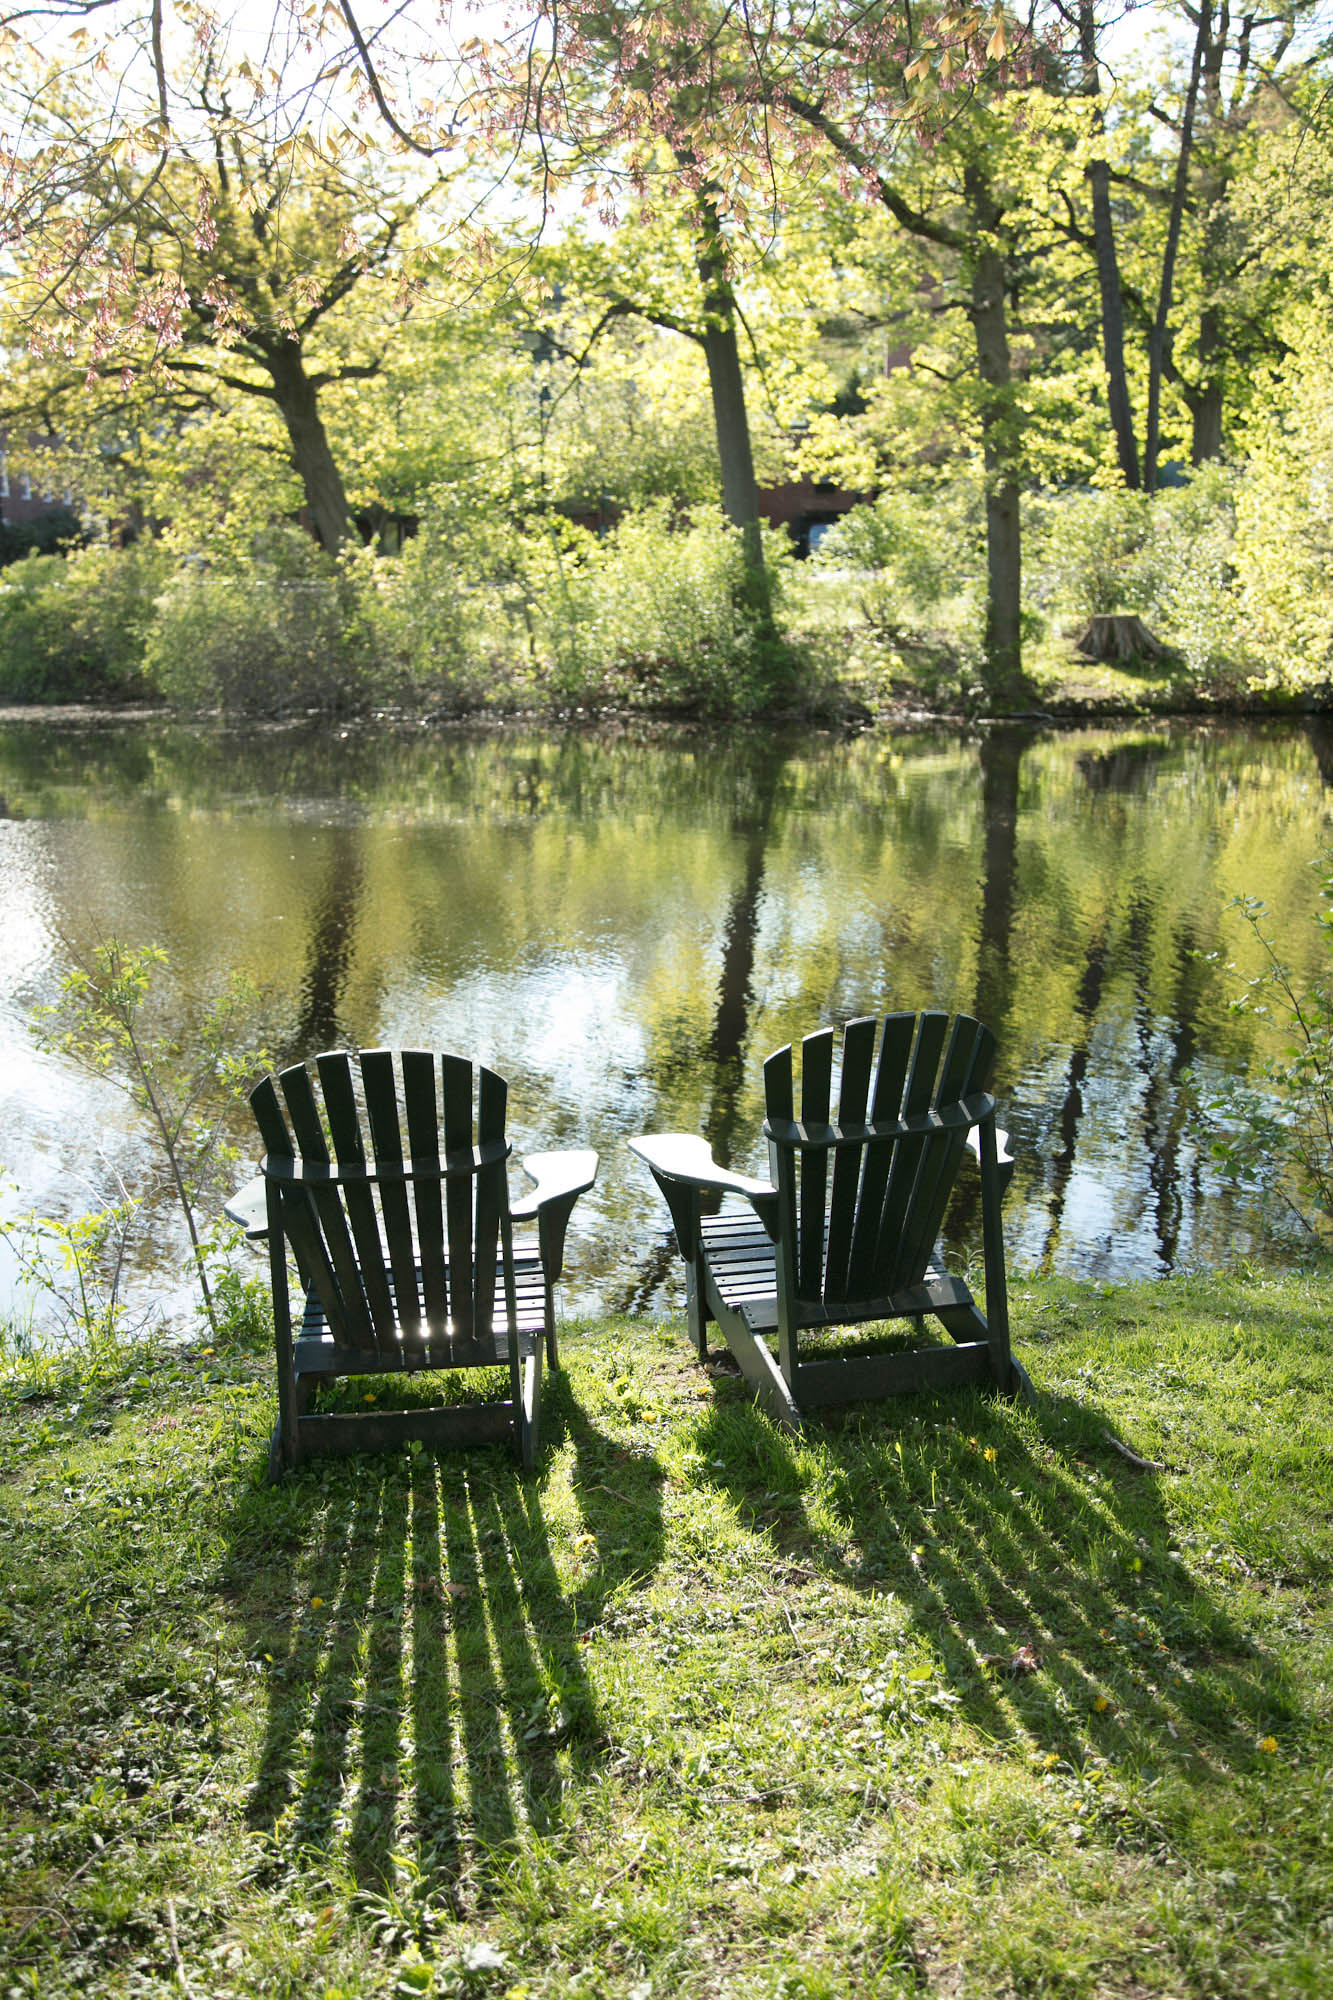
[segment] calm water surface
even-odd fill
[[[88,1207],[107,1160],[135,1170],[145,1143],[119,1098],[31,1045],[28,1011],[54,995],[69,941],[109,935],[165,945],[185,996],[207,996],[239,969],[268,990],[267,1040],[283,1060],[341,1042],[450,1048],[508,1075],[515,1150],[590,1142],[603,1154],[599,1185],[575,1213],[570,1302],[644,1306],[676,1299],[664,1210],[623,1141],[643,1129],[700,1129],[733,1167],[762,1169],[760,1071],[766,1053],[815,1026],[868,1012],[935,1006],[975,1010],[999,1035],[997,1084],[1020,1163],[1006,1213],[1012,1263],[1104,1276],[1142,1275],[1272,1247],[1268,1218],[1219,1185],[1182,1089],[1185,1070],[1244,1069],[1254,1058],[1251,1025],[1228,1012],[1225,982],[1203,954],[1243,944],[1227,899],[1261,894],[1299,967],[1317,963],[1313,859],[1333,820],[1333,728],[1322,720],[1256,729],[1182,726],[1054,733],[1023,728],[831,738],[392,734],[367,730],[242,735],[147,724],[91,730],[48,723],[0,725],[0,1157],[28,1204]]]

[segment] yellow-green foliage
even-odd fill
[[[1264,664],[1257,677],[1261,684],[1312,688],[1326,682],[1333,667],[1333,334],[1330,330],[1330,299],[1326,291],[1292,315],[1292,351],[1271,382],[1273,394],[1250,426],[1248,465],[1238,490],[1235,557],[1239,593],[1257,653]]]

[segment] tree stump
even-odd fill
[[[1130,660],[1136,657],[1158,658],[1164,656],[1166,649],[1135,614],[1095,614],[1076,643],[1076,650],[1085,657],[1096,660]]]

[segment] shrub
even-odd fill
[[[1187,676],[1197,686],[1225,693],[1234,692],[1244,673],[1248,650],[1235,583],[1234,557],[1236,473],[1229,467],[1214,464],[1195,469],[1187,485],[1157,493],[1151,502],[1150,531],[1140,558],[1142,607],[1149,626],[1179,652]]]
[[[13,700],[45,701],[135,695],[148,691],[142,672],[145,646],[166,559],[151,543],[120,550],[100,544],[72,552],[67,557],[32,555],[6,569],[0,588],[0,696]]]
[[[1095,614],[1132,613],[1140,615],[1154,635],[1177,653],[1188,679],[1197,687],[1232,693],[1248,658],[1234,567],[1236,473],[1221,464],[1197,468],[1186,485],[1149,496],[1120,489],[1035,496],[1025,509],[1027,593],[1035,603],[1078,625]]]
[[[716,515],[682,522],[660,501],[628,513],[602,542],[585,535],[582,564],[556,543],[540,612],[553,677],[572,692],[580,684],[608,688],[629,699],[698,709],[716,714],[755,714],[791,685],[792,663],[784,647],[765,626],[753,579],[748,574],[741,532]],[[767,591],[776,606],[781,596],[786,537],[768,536],[764,551]]]
[[[89,1075],[109,1078],[145,1117],[155,1145],[162,1188],[185,1224],[206,1317],[215,1336],[220,1325],[208,1268],[213,1239],[207,1219],[219,1171],[234,1164],[235,1152],[223,1139],[223,1127],[248,1077],[268,1063],[265,1053],[240,1041],[241,1022],[254,1011],[256,995],[236,977],[186,1022],[163,988],[168,959],[159,946],[130,947],[113,938],[94,945],[85,956],[71,951],[73,963],[61,981],[59,1000],[37,1010],[32,1027],[41,1048],[58,1053]],[[100,1248],[108,1224],[122,1218],[126,1229],[135,1206],[121,1187],[122,1203],[104,1216],[86,1219]],[[122,1234],[116,1274],[126,1253]],[[113,1285],[110,1295],[113,1308],[119,1292]]]
[[[1255,654],[1254,683],[1302,691],[1326,689],[1333,672],[1333,348],[1327,296],[1315,296],[1294,309],[1286,331],[1291,348],[1250,425],[1248,462],[1236,496],[1237,528],[1235,558],[1246,622]]]
[[[984,570],[981,495],[972,482],[960,478],[930,490],[885,493],[871,504],[852,509],[824,536],[812,561],[818,570],[849,569],[858,573],[857,590],[863,616],[874,631],[889,638],[937,619],[950,600],[959,602],[967,617],[975,619]]]
[[[505,647],[497,642],[498,593],[492,584],[467,581],[456,539],[440,523],[427,523],[396,557],[381,557],[368,550],[358,551],[346,562],[346,582],[373,666],[374,683],[382,698],[453,709],[466,709],[494,690],[494,666]]]
[[[145,669],[154,686],[174,705],[185,708],[219,707],[229,712],[278,715],[310,709],[355,709],[368,701],[373,683],[370,637],[360,615],[356,594],[312,547],[305,575],[286,573],[289,566],[269,561],[247,575],[215,575],[198,565],[182,565],[161,596],[145,655]]]
[[[1149,602],[1142,555],[1151,531],[1151,504],[1146,496],[1118,488],[1101,491],[1078,491],[1034,496],[1025,507],[1024,530],[1027,541],[1027,593],[1034,603],[1072,621],[1082,622],[1095,615],[1144,612]]]

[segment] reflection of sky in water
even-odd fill
[[[34,1048],[25,1015],[55,991],[61,931],[165,943],[187,987],[214,992],[234,966],[275,991],[280,1048],[304,1016],[327,1040],[451,1049],[507,1076],[515,1153],[586,1142],[602,1151],[601,1179],[574,1214],[568,1300],[678,1299],[678,1273],[662,1255],[666,1213],[623,1141],[637,1130],[670,1127],[724,1131],[735,1167],[762,1167],[760,1064],[774,1046],[828,1020],[891,1007],[973,1007],[982,984],[1002,1010],[997,1086],[1020,1159],[1006,1220],[1013,1263],[1120,1277],[1245,1250],[1259,1238],[1259,1217],[1219,1185],[1180,1091],[1185,1058],[1234,1061],[1218,992],[1192,981],[1190,950],[1215,945],[1226,897],[1245,887],[1278,897],[1290,932],[1315,906],[1307,862],[1324,822],[1322,798],[1301,740],[1178,736],[1132,754],[1102,736],[1037,740],[1007,758],[961,742],[900,742],[890,777],[874,744],[670,751],[572,744],[336,747],[291,743],[266,776],[249,768],[272,749],[198,739],[179,768],[161,751],[150,802],[101,774],[62,793],[49,776],[29,822],[0,822],[0,1159],[22,1186],[21,1205],[84,1207],[100,1144],[129,1177],[147,1155],[122,1097]],[[0,730],[0,789],[12,803],[24,790]],[[741,1036],[736,1073],[718,1059]],[[267,807],[295,787],[300,807]]]

